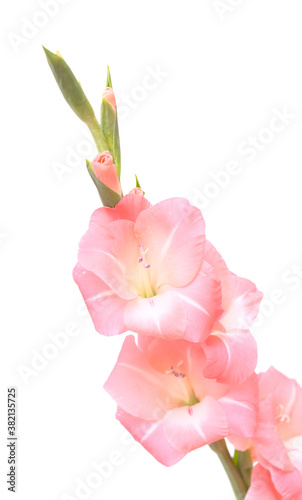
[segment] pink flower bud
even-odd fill
[[[111,189],[121,195],[121,186],[117,176],[116,170],[114,165],[112,156],[107,150],[102,153],[97,154],[92,162],[92,166],[95,174],[98,179],[104,184]]]
[[[113,88],[107,87],[103,93],[103,98],[108,101],[111,105],[113,108],[115,112],[116,110],[116,101],[114,93],[112,89]]]
[[[140,188],[136,187],[132,189],[129,193],[130,194],[134,194],[144,197],[144,191]]]

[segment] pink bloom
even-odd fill
[[[139,346],[137,346],[133,336],[128,336],[125,340],[116,364],[104,387],[117,403],[118,407],[116,417],[133,436],[140,443],[160,462],[167,466],[175,464],[190,451],[223,438],[230,433],[245,437],[251,436],[254,432],[258,394],[257,379],[255,374],[251,375],[243,384],[237,385],[222,384],[202,376],[206,361],[203,350],[199,344],[181,340],[172,342],[139,335]]]
[[[112,89],[113,88],[107,87],[103,93],[103,98],[108,101],[111,105],[113,108],[115,112],[116,110],[116,101],[114,93]]]
[[[259,385],[259,396],[260,400],[256,431],[252,439],[254,456],[261,466],[269,470],[272,482],[282,499],[291,500],[302,500],[302,389],[295,380],[290,379],[272,367],[266,372],[258,375]],[[230,439],[236,447],[242,450],[250,446],[250,442],[238,439]]]
[[[230,271],[221,256],[214,247],[207,241],[205,245],[204,259],[211,267],[216,275],[221,280],[223,313],[219,321],[214,324],[213,330],[203,346],[207,357],[207,364],[205,370],[205,376],[216,379],[221,382],[234,383],[240,383],[254,371],[257,361],[257,347],[256,342],[249,329],[257,315],[263,295],[251,281],[237,276]]]
[[[212,268],[203,258],[205,245],[204,220],[199,210],[191,205],[187,200],[180,198],[169,199],[152,206],[144,197],[128,194],[113,208],[103,207],[95,211],[91,219],[89,229],[80,242],[79,255],[79,262],[74,271],[74,278],[79,286],[97,331],[106,335],[114,335],[130,330],[139,333],[172,340],[183,338],[196,342],[204,340],[209,334],[214,323],[221,315],[221,287],[220,282]]]
[[[121,195],[122,191],[121,190],[120,182],[119,182],[112,156],[107,150],[102,153],[97,154],[92,162],[92,166],[95,174],[98,179],[104,184],[114,191]]]
[[[136,187],[132,189],[129,193],[130,194],[134,194],[144,197],[144,191],[140,188]]]

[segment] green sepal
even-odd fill
[[[112,208],[116,206],[117,203],[121,200],[121,196],[116,192],[112,190],[99,180],[96,176],[93,170],[92,163],[88,160],[86,160],[86,165],[89,173],[97,189],[102,202],[104,206],[107,206]]]
[[[140,188],[141,190],[141,186],[138,180],[138,178],[136,174],[135,173],[136,183],[136,188]]]
[[[63,96],[76,115],[89,127],[97,147],[99,153],[109,149],[105,139],[92,107],[87,98],[83,90],[81,85],[76,78],[70,68],[61,56],[53,53],[43,46],[44,51],[49,65]]]
[[[136,183],[136,188],[138,188],[142,189],[137,176],[135,173]],[[145,195],[145,191],[143,191],[144,196]]]
[[[112,88],[112,82],[109,66],[107,66],[107,76],[106,87],[108,87]]]
[[[118,178],[120,181],[121,165],[121,160],[120,145],[118,123],[117,112],[113,108],[111,104],[103,97],[101,107],[101,119],[100,121],[103,134],[107,143],[115,165]]]

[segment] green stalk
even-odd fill
[[[222,464],[229,479],[233,489],[235,495],[237,500],[244,500],[247,492],[247,487],[229,452],[226,445],[225,440],[221,440],[216,442],[209,445],[212,450],[216,453]]]

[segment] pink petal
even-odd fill
[[[253,436],[256,428],[256,418],[258,403],[258,385],[257,376],[253,374],[241,384],[231,385],[225,395],[218,400],[224,410],[228,422],[229,430],[229,434],[241,437],[249,438]]]
[[[93,227],[95,225],[101,226],[105,226],[111,222],[112,222],[119,219],[118,214],[116,208],[104,207],[100,207],[92,213],[89,226],[91,223]]]
[[[298,436],[296,436],[285,441],[284,444],[287,450],[288,454],[289,457],[294,467],[299,470],[302,475],[302,435]]]
[[[228,427],[224,412],[218,402],[211,397],[206,396],[201,402],[190,407],[186,406],[170,410],[166,415],[163,422],[165,436],[170,444],[174,448],[180,453],[186,454],[192,450],[221,439],[227,435]]]
[[[273,483],[276,489],[280,494],[282,499],[287,500],[302,500],[302,476],[300,472],[296,469],[290,472],[281,471],[273,467],[270,471]]]
[[[133,299],[136,295],[134,281],[137,271],[139,252],[139,248],[134,235],[134,223],[126,220],[120,220],[109,223],[107,226],[100,226],[91,222],[89,229],[80,241],[79,252],[79,262],[81,266],[97,275],[100,278],[122,298],[127,299]]]
[[[116,417],[127,430],[131,433],[135,440],[142,444],[145,449],[154,456],[154,458],[164,465],[167,466],[172,466],[181,460],[185,455],[185,453],[181,453],[175,450],[169,443],[164,433],[162,421],[149,421],[137,418],[129,414],[118,408],[116,415]]]
[[[203,256],[205,237],[204,233],[205,227],[203,218],[200,211],[196,208],[191,206],[187,200],[182,198],[174,198],[165,200],[140,213],[135,224],[135,232],[137,240],[146,250],[148,247],[148,258],[151,265],[151,272],[153,277],[157,277],[158,287],[167,284],[176,287],[181,287],[186,285],[194,279],[200,268]]]
[[[240,383],[253,373],[257,363],[257,345],[255,339],[249,331],[239,331],[231,333],[218,333],[211,334],[203,345],[204,350],[207,358],[207,364],[203,375],[209,378],[216,378],[219,382],[228,383]]]
[[[224,261],[213,245],[207,241],[205,245],[205,249],[204,258],[213,268],[218,277],[221,281],[222,289],[222,304],[225,312],[221,319],[222,326],[228,331],[239,329],[246,330],[251,326],[258,313],[263,294],[257,290],[256,286],[251,281],[237,276],[229,271]]]
[[[272,481],[271,476],[269,471],[260,465],[256,465],[253,469],[252,473],[251,482],[251,486],[244,500],[282,500],[281,496],[276,490]]]
[[[165,373],[171,369],[171,364],[175,369],[179,364],[179,372],[187,373],[189,369],[188,356],[188,348],[197,346],[200,351],[200,347],[184,340],[167,341],[152,336],[138,335],[138,345],[151,366],[158,371],[162,373]],[[197,369],[201,364],[203,367],[203,359],[198,359]]]
[[[86,271],[80,264],[77,264],[73,272],[73,277],[79,288],[91,317],[96,330],[100,333],[107,336],[116,335],[125,332],[126,328],[124,322],[124,310],[126,303],[126,301],[115,294],[103,281],[90,271]]]
[[[243,451],[249,450],[252,446],[252,442],[250,438],[243,438],[236,436],[228,436],[228,441],[233,445],[236,450]]]
[[[230,281],[230,288],[232,291],[232,299],[221,320],[221,322],[227,331],[238,329],[247,330],[253,323],[258,314],[261,301],[263,297],[263,293],[258,291],[255,285],[250,281],[232,274]]]
[[[102,207],[94,211],[91,217],[91,223],[96,224],[100,226],[104,226],[111,222],[121,219],[130,221],[135,222],[140,212],[149,208],[152,206],[149,201],[144,198],[131,194],[127,194],[121,198],[120,202],[113,208],[106,207]]]
[[[186,339],[193,342],[202,342],[208,337],[215,322],[221,315],[223,311],[221,305],[221,287],[220,282],[217,278],[212,269],[207,263],[203,263],[201,270],[194,280],[188,285],[182,288],[176,288],[177,294],[184,302],[187,313],[187,325],[185,335]]]
[[[177,382],[177,378],[162,374],[153,369],[147,361],[144,355],[139,349],[136,344],[133,336],[127,336],[124,342],[116,364],[104,386],[105,389],[124,411],[142,419],[150,421],[161,419],[168,410],[178,404],[183,395],[183,391]]]
[[[137,218],[141,212],[148,209],[152,207],[151,203],[145,198],[134,194],[126,194],[120,201],[116,206],[115,209],[119,218],[135,222]]]
[[[186,311],[182,301],[172,289],[155,296],[151,298],[136,298],[135,300],[129,301],[125,309],[125,323],[128,329],[135,332],[171,340],[183,338],[186,327]]]

